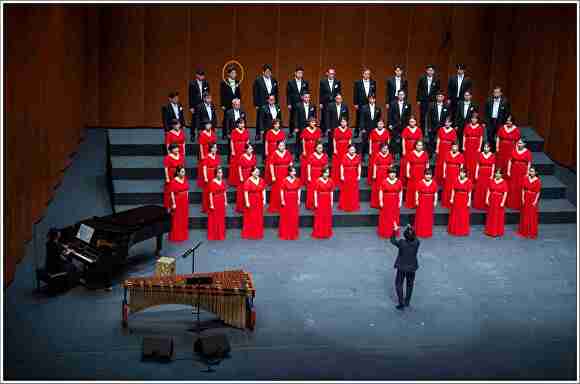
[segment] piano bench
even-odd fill
[[[72,288],[71,281],[69,276],[69,272],[65,271],[57,273],[50,273],[44,269],[36,269],[36,278],[37,286],[38,290],[45,290],[49,293],[61,293],[66,291]]]

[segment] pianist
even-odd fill
[[[79,272],[68,256],[69,251],[63,247],[59,241],[61,232],[54,228],[50,228],[47,236],[45,270],[51,275],[63,273],[66,273],[67,277],[67,288],[70,289],[77,285],[79,280]]]

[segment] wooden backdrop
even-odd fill
[[[437,65],[444,85],[457,62],[466,64],[475,84],[474,97],[480,104],[494,84],[501,85],[512,102],[514,115],[520,124],[531,124],[546,140],[546,150],[553,159],[565,165],[576,167],[576,11],[575,5],[498,7],[485,6],[389,5],[312,6],[308,5],[170,6],[139,6],[80,7],[7,5],[5,15],[7,74],[6,78],[7,176],[5,277],[10,281],[26,240],[30,239],[32,224],[39,219],[61,176],[69,154],[76,149],[83,127],[160,127],[160,106],[166,102],[168,91],[180,90],[183,103],[187,105],[187,84],[197,66],[205,67],[217,103],[218,85],[224,63],[232,58],[241,62],[247,70],[242,88],[244,105],[250,112],[250,125],[255,119],[251,103],[251,84],[265,62],[273,65],[275,77],[282,83],[280,104],[285,105],[285,82],[291,77],[297,63],[304,66],[307,79],[313,83],[314,97],[318,97],[318,82],[328,65],[334,65],[344,85],[346,103],[352,103],[352,82],[359,77],[362,65],[370,66],[377,81],[379,103],[384,103],[385,78],[391,75],[393,64],[403,64],[410,82],[410,98],[414,100],[417,80],[427,62]]]

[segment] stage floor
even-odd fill
[[[414,296],[409,310],[398,312],[395,307],[393,262],[396,254],[389,242],[377,238],[373,228],[337,228],[333,240],[310,240],[310,228],[302,228],[300,241],[279,241],[274,230],[268,229],[264,241],[240,240],[239,230],[228,231],[226,242],[204,242],[196,258],[197,271],[214,271],[243,268],[253,274],[256,290],[257,328],[253,333],[224,327],[211,329],[206,334],[226,333],[229,337],[233,353],[210,373],[201,372],[205,367],[192,356],[193,335],[186,331],[192,324],[191,308],[172,306],[154,308],[130,317],[130,332],[120,328],[122,291],[119,277],[112,292],[88,291],[80,287],[61,296],[50,298],[33,294],[33,257],[27,257],[18,268],[15,280],[4,294],[4,360],[5,378],[11,380],[327,380],[406,380],[497,379],[574,380],[576,373],[576,264],[576,224],[541,225],[539,240],[529,241],[514,236],[515,226],[508,226],[504,239],[489,239],[482,234],[483,227],[476,225],[470,238],[449,237],[442,226],[435,227],[435,237],[422,242]],[[88,216],[106,214],[107,207],[103,199],[101,171],[95,165],[102,155],[92,140],[82,146],[79,162],[75,161],[45,219],[47,225],[62,226]],[[149,335],[172,336],[176,343],[176,360],[169,364],[140,362],[142,338]],[[134,259],[124,276],[146,276],[154,273],[153,241],[133,247]],[[191,231],[191,241],[178,246],[165,242],[164,255],[176,256],[194,242],[205,239],[205,231]],[[178,259],[177,273],[191,272],[191,259]],[[70,199],[72,188],[87,199]]]

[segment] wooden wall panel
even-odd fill
[[[512,19],[514,10],[512,7],[499,7],[490,9],[490,23],[493,35],[493,44],[490,50],[490,73],[487,88],[491,90],[495,85],[501,85],[506,93],[509,89],[511,66],[513,40],[512,35],[513,22]]]
[[[100,126],[99,115],[99,107],[100,101],[99,97],[101,86],[99,80],[99,69],[100,47],[101,43],[100,38],[100,17],[101,13],[99,7],[86,7],[86,27],[85,44],[84,48],[86,65],[85,66],[85,93],[83,97],[85,101],[83,104],[85,117],[87,125],[92,126]]]

